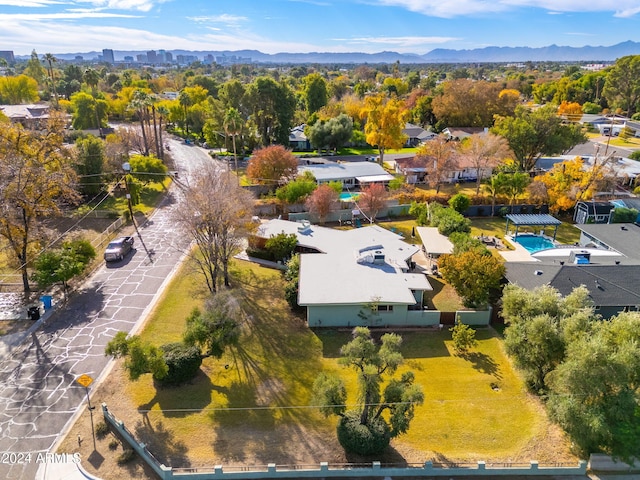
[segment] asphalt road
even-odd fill
[[[104,354],[105,346],[119,330],[130,332],[141,325],[153,302],[176,268],[190,242],[176,230],[170,215],[180,206],[181,191],[173,184],[165,200],[154,213],[138,230],[146,248],[136,235],[136,250],[123,261],[102,266],[81,289],[71,297],[67,305],[55,312],[41,328],[32,334],[6,358],[0,360],[0,479],[34,479],[40,463],[48,460],[43,454],[48,452],[79,410],[86,402],[86,390],[75,381],[83,373],[97,380],[89,388],[89,393],[102,377],[110,360]],[[205,163],[213,161],[203,149],[182,144],[176,140],[169,140],[179,179],[184,182]]]

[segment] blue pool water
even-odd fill
[[[555,247],[554,243],[550,240],[546,238],[536,235],[519,235],[514,238],[514,242],[515,241],[524,247],[528,252],[533,253],[542,250],[553,248]]]
[[[358,193],[342,192],[344,193],[340,193],[339,198],[340,201],[347,202],[355,200],[359,197],[360,194]]]

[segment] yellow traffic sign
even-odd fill
[[[86,388],[88,388],[91,384],[93,382],[93,378],[86,374],[84,374],[75,379],[77,380],[75,381]]]

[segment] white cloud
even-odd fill
[[[6,6],[27,8],[40,7],[44,7],[52,5],[59,5],[61,2],[53,0],[0,0],[0,6]]]
[[[151,10],[154,6],[171,0],[82,0],[75,3],[87,3],[94,6],[95,8],[111,10],[133,10],[147,12]]]
[[[582,0],[446,0],[376,0],[379,4],[387,6],[395,6],[428,16],[448,18],[471,15],[490,14],[512,10],[518,7],[530,7],[544,9],[556,14],[563,12],[609,12],[618,17],[629,17],[640,13],[640,7],[637,0],[604,0],[589,2]]]
[[[238,25],[245,22],[249,21],[248,17],[226,14],[221,15],[188,17],[186,18],[198,23],[222,23],[228,25]]]
[[[371,45],[377,52],[381,48],[391,48],[406,53],[415,53],[416,47],[420,47],[425,48],[430,46],[442,44],[460,40],[459,38],[451,37],[423,37],[419,36],[389,37],[382,36],[380,37],[366,37],[344,38],[337,38],[333,40],[353,45]]]

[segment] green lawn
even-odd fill
[[[194,464],[202,464],[275,461],[281,463],[299,462],[306,451],[314,459],[319,445],[342,453],[335,440],[335,420],[324,420],[310,404],[312,382],[320,371],[333,371],[344,377],[349,393],[348,403],[355,403],[356,381],[354,372],[337,365],[340,347],[350,339],[349,332],[308,330],[302,318],[291,314],[283,299],[281,273],[238,261],[233,268],[233,285],[248,315],[240,345],[232,349],[220,359],[205,359],[200,376],[188,384],[175,389],[156,390],[148,375],[135,382],[126,381],[118,390],[131,398],[136,409],[150,411],[141,417],[129,411],[139,421],[135,433],[162,459],[176,459],[177,450]],[[503,353],[500,339],[492,329],[478,330],[479,345],[470,355],[462,357],[453,354],[449,330],[439,331],[403,332],[405,361],[402,370],[411,369],[426,393],[425,405],[418,407],[410,431],[392,443],[398,452],[404,452],[407,460],[454,459],[507,461],[518,457],[543,435],[548,423],[538,404],[525,391],[522,382]],[[197,288],[197,277],[185,266],[172,283],[142,333],[142,337],[156,344],[179,340],[187,313],[203,301],[203,292]]]

